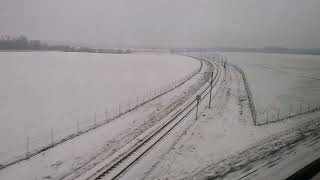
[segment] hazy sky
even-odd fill
[[[290,47],[315,48],[320,48],[320,0],[0,0],[0,35],[6,34],[13,35],[26,34],[30,39],[35,39],[80,42],[96,45],[160,45],[183,46],[200,46],[229,45],[251,47],[269,45],[278,45]]]

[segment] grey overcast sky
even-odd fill
[[[18,35],[23,34],[32,39],[50,40],[87,43],[93,45],[140,45],[145,46],[149,45],[192,46],[198,46],[202,47],[220,45],[240,46],[245,47],[259,47],[267,45],[274,45],[295,48],[320,48],[320,0],[0,0],[0,35]]]

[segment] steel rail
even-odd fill
[[[178,113],[163,125],[159,129],[155,131],[147,138],[140,142],[140,144],[135,147],[113,163],[106,166],[100,169],[90,177],[87,179],[94,179],[96,180],[104,178],[108,174],[110,174],[113,170],[121,165],[125,161],[134,155],[138,151],[142,149],[146,144],[151,142],[151,144],[139,154],[124,167],[112,177],[109,179],[115,179],[117,178],[130,167],[134,164],[153,147],[157,144],[177,126],[181,121],[193,111],[196,107],[195,99],[187,105]],[[213,87],[217,84],[221,76],[221,67],[218,63],[207,61],[216,66],[216,71],[215,76],[213,82],[214,82]],[[203,101],[209,93],[208,89],[210,89],[210,83],[207,87],[198,94],[202,96],[200,101]],[[164,133],[160,137],[156,138],[160,133]],[[204,59],[200,59],[200,60],[208,61]],[[181,114],[182,118],[178,118]],[[173,125],[170,128],[169,125]],[[165,128],[169,127],[169,129]],[[154,142],[150,141],[154,140]]]

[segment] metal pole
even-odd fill
[[[209,108],[211,108],[211,103],[212,95],[213,81],[213,72],[210,73],[212,73],[210,85],[210,89],[209,100]]]
[[[198,118],[198,109],[201,98],[201,96],[199,95],[196,96],[197,105],[195,106],[197,106],[196,109],[196,121]]]
[[[55,145],[54,144],[54,132],[52,127],[51,129],[51,146]]]
[[[29,156],[29,145],[30,141],[29,136],[27,136],[26,141],[26,158],[30,157]]]
[[[293,104],[290,104],[289,117],[291,117],[292,105]]]
[[[106,109],[105,114],[105,120],[107,123],[108,119],[108,109]]]
[[[77,134],[79,133],[79,121],[77,120],[76,122]]]
[[[308,106],[308,112],[310,112],[310,103]]]
[[[198,118],[198,109],[199,101],[197,101],[196,116],[196,121]]]

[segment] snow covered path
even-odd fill
[[[317,112],[294,118],[281,122],[258,127],[253,126],[247,96],[241,76],[234,68],[229,66],[226,81],[214,100],[215,104],[213,108],[205,110],[201,118],[189,128],[181,139],[155,163],[143,174],[144,179],[254,179],[282,179],[290,175],[312,161],[320,157],[319,144],[320,112]],[[157,156],[151,157],[150,155],[149,162]]]
[[[211,66],[203,62],[203,67],[200,73],[197,74],[191,79],[179,87],[160,97],[140,107],[133,111],[128,113],[117,119],[96,129],[57,146],[31,158],[6,168],[0,171],[0,175],[1,179],[32,179],[73,179],[90,169],[114,153],[119,149],[133,140],[141,134],[160,122],[162,118],[189,98],[193,94],[208,80],[209,76],[207,72],[211,71]]]

